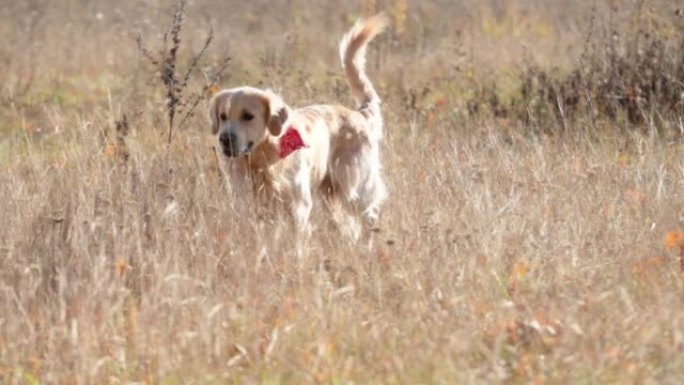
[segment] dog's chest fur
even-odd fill
[[[336,164],[336,159],[340,154],[362,145],[368,142],[366,121],[360,113],[341,106],[323,105],[314,105],[295,110],[285,127],[292,127],[298,131],[306,146],[293,152],[284,158],[280,158],[278,138],[272,137],[257,145],[250,156],[232,160],[232,183],[238,195],[253,194],[260,204],[287,203],[292,200],[300,189],[318,189],[327,179],[329,182],[331,165]]]

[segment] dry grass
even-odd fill
[[[646,120],[635,130],[625,130],[620,120],[577,118],[560,134],[535,136],[523,120],[467,114],[470,89],[491,76],[504,84],[526,59],[514,59],[529,50],[541,65],[569,68],[584,39],[589,6],[564,2],[541,8],[538,1],[499,2],[382,2],[395,8],[395,29],[371,51],[372,74],[386,100],[387,132],[385,161],[391,194],[373,250],[347,245],[317,214],[313,241],[305,257],[297,263],[288,238],[277,240],[252,218],[236,218],[218,169],[206,120],[198,115],[176,134],[167,156],[164,94],[135,46],[135,35],[157,33],[171,20],[167,7],[132,2],[111,7],[88,1],[10,5],[0,13],[1,50],[0,203],[0,382],[10,384],[87,384],[466,383],[679,383],[684,376],[684,274],[680,260],[684,255],[684,147],[681,140],[681,112],[661,122]],[[292,105],[350,99],[335,58],[336,40],[363,7],[318,5],[306,7],[286,1],[218,5],[198,1],[189,5],[185,58],[201,49],[208,21],[214,23],[215,44],[229,46],[234,62],[224,86],[246,83],[280,88]],[[226,53],[214,47],[211,54],[217,64]],[[614,13],[629,23],[630,9]],[[204,80],[198,77],[190,86],[200,90]],[[599,24],[609,13],[598,7]],[[265,15],[258,12],[265,3],[271,8]],[[675,11],[665,4],[662,13]]]

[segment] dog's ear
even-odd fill
[[[278,136],[281,134],[283,126],[286,122],[289,116],[289,108],[285,103],[281,97],[270,91],[266,91],[264,100],[266,107],[266,125],[271,135]]]
[[[220,112],[219,110],[222,105],[225,105],[225,99],[230,97],[231,92],[227,91],[217,92],[210,100],[209,103],[209,107],[208,114],[210,119],[211,125],[212,134],[216,135],[218,132],[220,124]]]

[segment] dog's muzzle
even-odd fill
[[[233,157],[238,156],[240,152],[238,146],[238,142],[237,137],[235,134],[228,132],[222,132],[219,136],[219,141],[221,145],[224,155],[229,157]]]
[[[224,132],[220,134],[219,139],[224,154],[228,157],[236,157],[240,155],[245,155],[250,153],[253,149],[254,143],[250,141],[244,149],[240,149],[239,146],[237,137],[235,134],[228,132]]]

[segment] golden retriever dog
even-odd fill
[[[281,97],[270,91],[246,86],[224,90],[216,94],[210,101],[209,115],[213,134],[217,136],[220,150],[226,159],[230,183],[236,198],[255,198],[258,205],[275,208],[274,204],[285,207],[292,216],[298,236],[307,231],[315,193],[320,195],[336,221],[346,220],[352,236],[357,240],[361,231],[358,216],[362,218],[367,226],[374,227],[379,217],[381,205],[388,195],[382,176],[380,157],[380,144],[383,134],[383,119],[381,113],[381,101],[365,71],[366,45],[388,25],[386,17],[381,14],[357,22],[340,42],[341,61],[352,92],[358,104],[356,110],[338,105],[314,105],[296,109],[287,105]],[[244,205],[238,202],[237,209]]]

